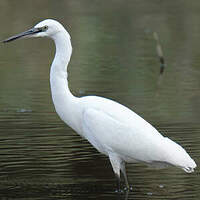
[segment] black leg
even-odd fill
[[[128,200],[129,190],[128,190],[126,191],[125,192],[125,200]]]

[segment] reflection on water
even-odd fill
[[[74,94],[78,96],[90,94],[105,96],[116,100],[128,106],[156,126],[160,132],[178,142],[186,149],[199,165],[200,141],[199,109],[200,105],[200,75],[199,44],[200,38],[199,13],[200,3],[194,0],[192,4],[182,0],[168,1],[155,0],[151,1],[138,0],[125,2],[120,0],[110,1],[66,1],[62,0],[53,2],[36,0],[30,6],[27,1],[22,0],[19,6],[15,1],[1,1],[0,5],[2,9],[0,20],[2,28],[1,35],[2,39],[27,29],[42,19],[49,17],[58,19],[68,28],[71,35],[74,50],[69,69],[70,88]],[[54,54],[54,44],[48,40],[40,39],[18,41],[0,47],[0,89],[1,93],[0,98],[0,197],[6,199],[125,199],[126,194],[115,194],[115,178],[107,158],[100,154],[85,141],[77,135],[59,119],[53,108],[49,87],[49,67]],[[128,199],[199,199],[200,195],[199,190],[200,186],[199,169],[193,174],[187,174],[178,169],[172,168],[155,170],[139,164],[127,165],[128,179],[134,190],[129,193]],[[156,45],[152,35],[154,31],[158,32],[161,41],[167,64],[166,70],[163,76],[159,81],[159,65],[155,49]]]

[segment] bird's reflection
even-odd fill
[[[129,192],[129,190],[125,190],[127,191],[123,191],[125,192],[123,193],[118,192],[117,195],[117,200],[128,200]]]

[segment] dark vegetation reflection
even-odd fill
[[[23,0],[19,3],[14,1],[0,1],[1,39],[25,30],[45,18],[54,18],[61,22],[68,30],[72,36],[73,54],[69,69],[69,78],[71,91],[78,96],[94,94],[114,99],[128,106],[158,128],[160,132],[181,144],[191,155],[199,166],[200,127],[199,122],[200,116],[199,112],[200,102],[200,67],[199,53],[200,31],[199,16],[200,2],[195,0],[191,3],[183,0],[167,1],[155,0],[151,1],[137,0],[124,2],[120,0],[102,1],[45,1],[36,0],[31,3]],[[22,40],[8,45],[1,45],[0,76],[0,197],[10,199],[111,199],[127,199],[126,193],[115,194],[115,179],[109,161],[84,140],[77,135],[60,120],[54,110],[49,89],[49,70],[54,54],[54,46],[51,41],[43,39]],[[161,170],[155,170],[139,164],[127,165],[127,171],[130,183],[133,187],[133,191],[129,193],[128,199],[199,199],[200,180],[198,175],[199,169],[193,174],[188,175],[178,169],[172,168]],[[156,50],[156,42],[153,36],[155,31],[159,36],[167,65],[163,75],[159,76],[159,63]]]

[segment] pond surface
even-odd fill
[[[200,50],[200,4],[199,0],[187,1],[182,0],[168,1],[123,0],[97,1],[86,0],[34,1],[12,1],[0,0],[0,8],[1,40],[15,34],[26,30],[45,18],[55,18],[65,26],[72,36],[73,54],[69,68],[69,74],[70,88],[74,95],[80,96],[92,94],[103,96],[116,100],[132,109],[152,124],[164,135],[180,143],[190,154],[200,166]],[[180,169],[170,168],[159,170],[152,169],[140,164],[127,165],[128,180],[134,189],[128,195],[115,193],[115,178],[108,159],[99,153],[86,141],[79,136],[59,119],[52,104],[49,86],[49,69],[55,52],[53,42],[47,39],[30,39],[15,42],[0,46],[0,199],[7,199],[136,199],[167,199],[198,200],[200,196],[200,183],[199,168],[192,174],[187,174]],[[156,43],[153,37],[153,31],[158,33],[167,65],[164,75],[159,76],[159,63],[156,51]]]

